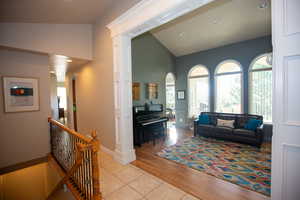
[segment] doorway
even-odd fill
[[[77,131],[78,131],[77,122],[77,105],[76,101],[77,103],[76,98],[76,80],[74,77],[72,80],[72,101],[73,105],[72,106],[73,116],[73,120],[74,130]]]
[[[299,23],[297,20],[299,17],[299,1],[295,0],[272,0],[272,15],[274,54],[273,68],[276,75],[273,82],[273,91],[277,92],[272,96],[275,101],[273,117],[275,122],[274,131],[272,177],[272,199],[297,199],[298,191],[296,187],[300,182],[299,176],[295,176],[297,170],[300,166],[299,153],[300,146],[299,134],[295,134],[299,131],[300,117],[295,114],[299,111],[298,96],[296,90],[285,91],[289,85],[292,89],[294,84],[300,82],[293,75],[299,72],[299,60],[300,51],[299,47],[300,35]],[[114,74],[115,108],[115,125],[116,141],[115,158],[122,163],[128,163],[135,160],[135,153],[132,142],[132,122],[131,75],[131,47],[130,42],[132,38],[153,28],[170,21],[184,14],[192,11],[213,1],[210,0],[202,0],[204,1],[192,0],[172,1],[167,0],[162,2],[154,1],[142,1],[108,26],[112,33],[114,53]]]
[[[166,114],[169,119],[169,124],[172,125],[176,123],[176,119],[175,116],[176,112],[175,105],[175,78],[174,74],[170,72],[166,76]]]

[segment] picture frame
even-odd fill
[[[185,98],[185,90],[178,90],[177,93],[177,99],[180,100],[184,100]]]
[[[156,83],[148,83],[147,86],[147,93],[148,99],[152,100],[153,99],[158,99],[158,84]]]
[[[134,82],[132,85],[132,97],[134,101],[139,101],[140,99],[140,83],[138,82]]]
[[[4,105],[4,109],[5,113],[18,112],[39,111],[40,107],[39,96],[39,80],[38,78],[16,77],[12,77],[6,76],[2,78],[3,80],[3,91]]]

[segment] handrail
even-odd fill
[[[53,119],[48,118],[48,122],[50,123],[51,145],[51,154],[54,159],[64,172],[64,176],[62,180],[56,185],[55,189],[58,189],[62,184],[66,184],[74,195],[76,199],[81,200],[101,200],[98,159],[99,142],[97,138],[97,134],[95,130],[91,132],[91,138],[86,137],[67,127],[61,123]],[[54,190],[50,195],[55,191]]]
[[[48,122],[53,124],[59,127],[70,134],[75,135],[73,136],[77,137],[82,140],[86,142],[87,143],[89,143],[93,140],[83,135],[78,133],[72,129],[71,129],[67,127],[63,124],[49,117],[48,120]]]

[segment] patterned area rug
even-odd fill
[[[174,145],[166,148],[158,153],[159,156],[185,165],[187,166],[225,180],[254,191],[270,196],[271,174],[271,153],[270,146],[259,149],[248,145],[213,139],[200,137],[195,137],[184,140],[181,144]]]

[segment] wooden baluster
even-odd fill
[[[84,193],[84,174],[83,165],[82,163],[80,167],[80,171],[81,175],[80,173],[81,181],[80,180],[81,183],[81,191],[83,195]],[[80,141],[81,143],[83,142],[81,141]]]
[[[81,192],[82,190],[82,164],[79,168],[78,173],[79,171],[79,186]],[[79,141],[78,141],[79,143],[81,142]]]
[[[89,163],[90,161],[90,149],[86,151],[87,156],[86,169],[86,176],[89,178],[87,178],[89,181],[87,185],[87,189],[86,187],[87,193],[87,199],[91,199],[90,186],[90,178],[91,180],[90,173]]]
[[[52,119],[48,119],[50,126],[51,151],[53,156],[66,173],[69,173],[68,178],[70,180],[74,183],[84,199],[97,200],[101,200],[99,177],[98,154],[99,147],[99,143],[95,129],[91,134],[93,139],[90,139],[66,127],[60,123]],[[70,169],[73,168],[76,162],[75,155],[78,153],[77,148],[78,145],[85,146],[85,150],[82,154],[82,161],[80,165],[76,165],[78,166],[77,170],[73,170],[72,174],[70,174]]]
[[[87,179],[86,172],[86,166],[85,168],[86,164],[85,165],[86,161],[86,158],[87,160],[86,155],[86,151],[83,156],[83,162],[82,166],[83,170],[83,181],[84,179],[83,184],[83,192],[85,197],[87,197],[86,186],[87,188],[86,181],[86,177]]]
[[[77,169],[75,175],[77,176],[75,178],[76,186],[79,186],[79,169]],[[75,145],[78,141],[78,138],[75,138]]]
[[[88,165],[89,167],[88,163],[89,165],[89,158],[90,160],[89,155],[89,150],[87,150],[86,153],[86,160],[85,164],[86,170],[86,181],[87,179],[86,185],[86,189],[87,199],[90,199],[89,194],[90,178],[89,174],[89,170]]]
[[[89,171],[90,183],[89,187],[90,199],[92,199],[93,191],[93,187],[92,172],[92,151],[90,148],[89,153]]]
[[[71,148],[72,156],[72,165],[76,164],[75,163],[75,156],[74,158],[75,152],[75,136],[72,135],[71,137],[72,139],[71,140],[72,144]],[[75,181],[76,172],[75,172],[72,177],[72,181],[76,182]]]
[[[97,135],[96,130],[93,130],[91,135],[93,139],[92,138],[91,144],[92,142],[92,155],[91,160],[92,158],[92,171],[93,189],[93,199],[96,200],[100,200],[102,199],[100,191],[99,171],[98,160],[98,156],[99,146],[100,144],[97,138]]]

